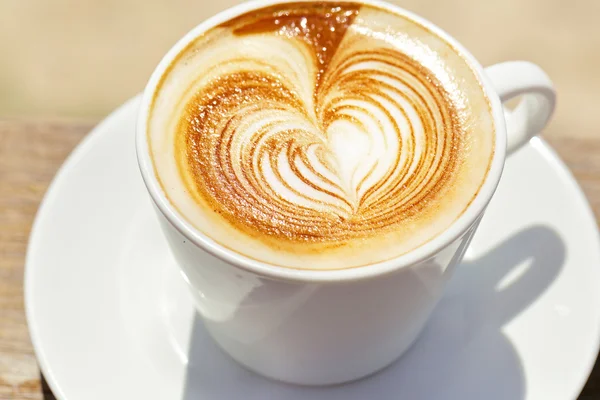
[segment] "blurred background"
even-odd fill
[[[142,90],[151,72],[162,56],[178,38],[204,19],[242,0],[114,0],[92,1],[62,0],[0,0],[0,118],[66,118],[98,120],[129,98]],[[600,126],[599,96],[600,90],[600,23],[600,0],[578,0],[567,3],[561,0],[513,0],[491,1],[451,0],[391,0],[396,3],[433,21],[459,40],[485,65],[511,59],[526,59],[540,64],[555,81],[559,96],[557,114],[545,134],[549,136],[591,136],[600,134],[593,127]]]

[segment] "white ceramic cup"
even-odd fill
[[[491,104],[496,131],[495,151],[488,175],[477,196],[460,218],[441,234],[415,250],[391,260],[363,267],[326,271],[289,269],[247,258],[218,244],[196,229],[182,217],[167,199],[157,179],[149,150],[147,135],[148,112],[157,84],[174,58],[194,39],[207,30],[238,15],[266,6],[286,2],[281,0],[259,0],[241,4],[212,17],[190,31],[164,57],[152,75],[144,93],[138,122],[136,143],[139,166],[147,188],[154,202],[163,230],[191,292],[208,331],[223,350],[244,366],[268,377],[287,382],[313,385],[334,384],[354,380],[371,374],[389,365],[408,349],[422,330],[455,267],[459,264],[500,179],[506,156],[524,144],[544,127],[553,112],[555,95],[551,81],[539,67],[528,62],[517,61],[498,64],[484,69],[461,44],[430,22],[398,7],[378,1],[360,0],[406,16],[424,26],[450,43],[469,63],[482,83]],[[507,112],[502,103],[518,95],[524,95],[516,109]]]

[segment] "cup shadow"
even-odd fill
[[[459,266],[421,336],[408,352],[388,368],[370,377],[347,384],[325,387],[302,387],[271,381],[243,368],[223,353],[208,335],[198,314],[195,315],[190,341],[187,367],[182,399],[257,399],[274,398],[284,400],[316,399],[339,400],[351,398],[366,399],[458,399],[516,400],[525,398],[526,386],[522,363],[513,345],[503,332],[505,325],[528,308],[553,282],[563,267],[566,254],[565,244],[556,231],[546,226],[535,225],[518,232],[487,253],[473,260],[466,260]]]

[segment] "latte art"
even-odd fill
[[[305,2],[281,4],[238,17],[204,34],[178,57],[157,91],[149,123],[151,148],[159,177],[171,202],[199,229],[219,243],[258,260],[289,267],[324,269],[351,267],[385,260],[407,252],[439,234],[463,212],[482,185],[493,151],[493,128],[489,107],[475,76],[462,57],[443,56],[451,47],[408,18],[356,3]]]

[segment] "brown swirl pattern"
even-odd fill
[[[338,246],[350,240],[370,237],[394,229],[442,196],[446,187],[452,183],[461,158],[463,130],[451,98],[437,78],[414,59],[368,36],[350,32],[361,7],[357,3],[297,3],[277,6],[253,16],[244,15],[224,25],[240,38],[272,36],[293,43],[303,55],[306,64],[295,71],[282,70],[282,66],[267,59],[231,58],[223,72],[200,87],[187,103],[177,129],[175,154],[188,191],[202,204],[207,204],[231,224],[246,233],[287,242],[309,242]],[[298,76],[298,70],[307,71],[306,76]]]

